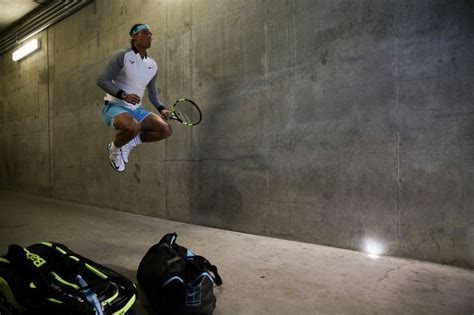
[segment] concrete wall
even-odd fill
[[[5,188],[180,221],[359,250],[369,242],[380,243],[386,254],[474,267],[474,6],[472,1],[410,1],[406,0],[378,1],[267,1],[263,0],[97,1],[39,35],[43,42],[42,51],[19,63],[10,62],[10,53],[1,57],[0,185]],[[117,174],[109,167],[104,148],[114,135],[100,121],[103,92],[95,86],[95,79],[109,57],[127,44],[129,26],[141,20],[152,26],[155,36],[150,52],[160,66],[158,84],[168,105],[183,95],[195,99],[204,109],[204,121],[193,130],[174,124],[174,135],[164,142],[142,145],[132,152],[125,174]]]
[[[50,170],[49,127],[48,75],[47,46],[38,51],[30,57],[17,64],[11,60],[11,52],[0,57],[0,186],[9,189],[44,195],[48,195],[51,191]],[[38,37],[43,45],[47,45],[47,33],[43,32]]]

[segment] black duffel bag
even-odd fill
[[[138,281],[153,309],[160,314],[192,315],[209,315],[214,311],[216,304],[216,298],[213,291],[213,285],[221,286],[222,282],[216,266],[212,265],[206,258],[196,255],[186,248],[176,244],[177,233],[170,233],[163,236],[159,243],[152,246],[141,261],[137,273]]]

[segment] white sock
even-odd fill
[[[114,142],[112,142],[111,145],[111,151],[116,152],[117,152],[121,149],[120,148],[116,146]]]
[[[140,137],[140,132],[138,135],[129,142],[130,143],[132,148],[142,143],[142,141]]]

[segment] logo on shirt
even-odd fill
[[[129,59],[130,63],[133,64],[136,62],[134,61]]]
[[[152,66],[148,66],[148,69],[153,69],[153,67]]]

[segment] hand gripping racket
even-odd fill
[[[171,114],[166,118],[171,119],[178,121],[187,126],[194,126],[200,123],[202,119],[202,113],[200,109],[197,104],[193,101],[189,99],[182,98],[182,99],[177,100],[174,104],[171,109]]]

